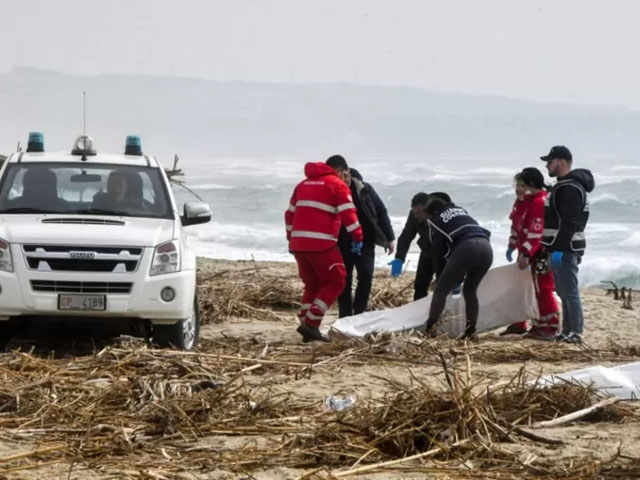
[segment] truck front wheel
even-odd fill
[[[191,350],[197,346],[199,340],[200,326],[200,314],[197,291],[196,292],[191,312],[188,318],[179,320],[176,323],[167,325],[163,324],[153,325],[152,330],[153,343],[162,348],[171,347],[181,350]]]

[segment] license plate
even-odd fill
[[[70,310],[93,311],[102,311],[106,310],[106,296],[104,295],[65,294],[60,294],[58,298],[58,306],[59,310]]]

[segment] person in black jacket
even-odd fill
[[[566,146],[554,146],[547,155],[540,157],[545,162],[549,175],[557,178],[557,182],[550,190],[545,203],[545,213],[542,243],[551,256],[551,266],[557,292],[562,302],[562,331],[556,340],[571,343],[581,343],[584,324],[583,313],[578,282],[579,265],[586,246],[585,229],[589,216],[589,206],[587,194],[595,188],[595,182],[592,173],[585,169],[572,169],[572,154]]]
[[[351,238],[344,228],[341,228],[338,243],[344,260],[347,273],[345,289],[338,300],[340,318],[364,312],[367,308],[371,291],[373,279],[375,258],[375,245],[381,246],[390,254],[394,252],[395,246],[395,237],[386,207],[373,187],[368,183],[364,182],[360,173],[355,169],[351,167],[348,181],[360,224],[363,230],[364,241],[360,254],[352,254]],[[352,291],[353,273],[354,266],[357,273],[357,285],[354,296]]]
[[[413,196],[409,213],[403,229],[398,239],[395,259],[390,262],[391,268],[391,274],[395,279],[401,275],[403,266],[412,241],[418,235],[417,243],[420,249],[420,254],[414,284],[414,301],[428,296],[428,291],[434,276],[433,263],[430,255],[429,232],[425,210],[430,197],[438,197],[449,203],[451,199],[448,194],[441,192],[435,192],[430,195],[424,192],[419,192]]]
[[[491,266],[493,259],[493,251],[489,242],[490,232],[482,227],[462,208],[438,198],[431,198],[425,210],[428,220],[431,255],[437,279],[426,327],[428,333],[432,331],[444,308],[447,295],[464,278],[462,291],[465,301],[466,327],[463,338],[470,338],[475,334],[479,308],[477,289],[481,281]]]

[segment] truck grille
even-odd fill
[[[66,281],[55,281],[31,280],[31,286],[32,290],[42,292],[67,293],[102,294],[115,294],[113,293],[127,294],[131,292],[132,287],[132,283],[128,282],[88,282]]]
[[[94,272],[128,273],[136,271],[142,256],[143,249],[139,247],[103,247],[81,246],[39,245],[23,245],[23,251],[29,269],[39,271]]]

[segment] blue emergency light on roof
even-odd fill
[[[125,155],[133,155],[140,156],[142,155],[141,140],[139,136],[135,135],[129,135],[126,137],[125,148]]]
[[[29,132],[28,143],[26,151],[29,152],[44,152],[44,135],[40,132]]]

